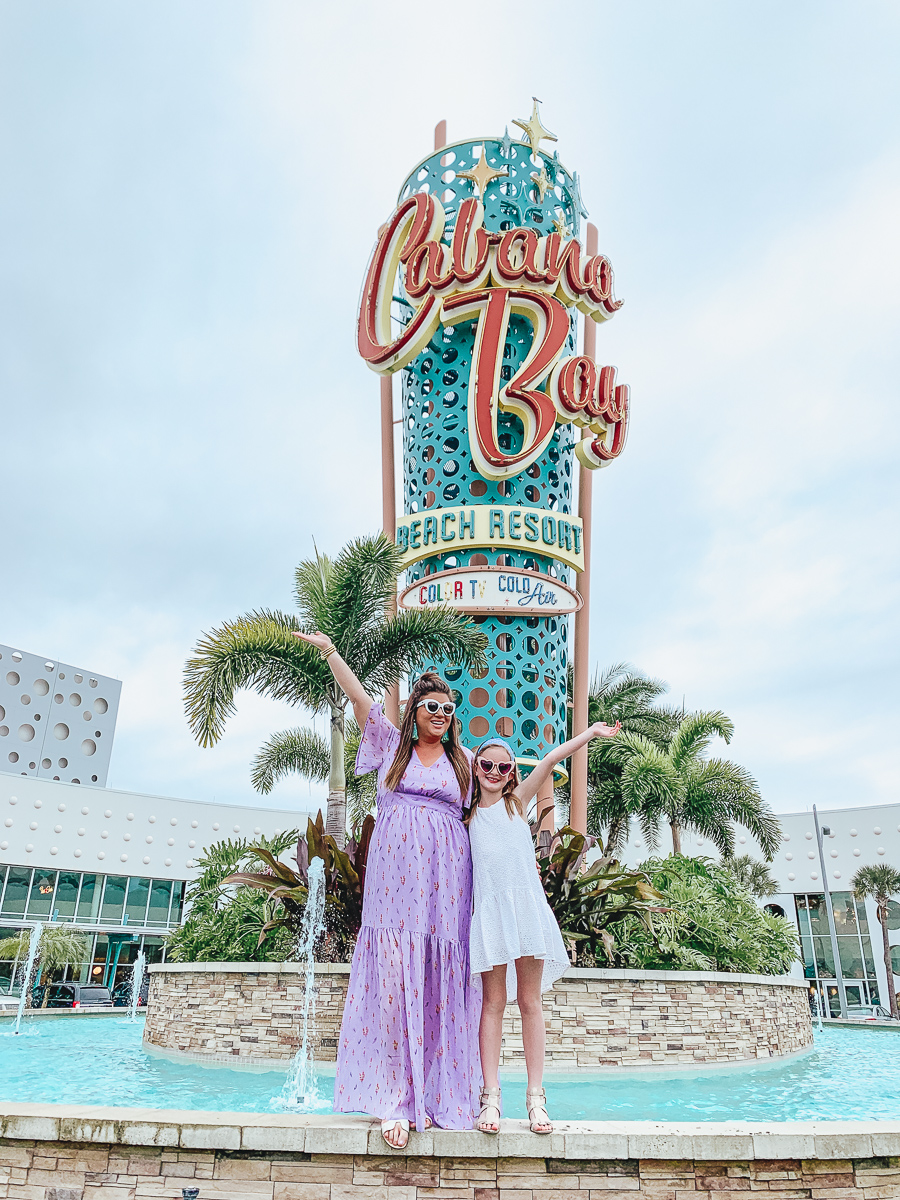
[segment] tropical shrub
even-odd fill
[[[66,967],[83,963],[89,955],[89,940],[69,926],[48,924],[43,927],[37,955],[37,973],[35,981],[38,988],[47,984]],[[32,929],[27,928],[0,941],[0,960],[12,960],[27,961]],[[44,986],[42,1007],[46,1007],[50,990]]]
[[[548,901],[568,945],[581,965],[619,965],[615,931],[629,918],[643,924],[649,937],[653,936],[652,914],[663,911],[659,906],[663,896],[653,887],[645,872],[625,869],[614,858],[602,856],[586,867],[586,853],[597,844],[596,839],[582,835],[569,826],[551,835],[547,830],[538,835],[536,848],[538,868]]]
[[[791,922],[763,911],[750,893],[726,865],[706,859],[674,855],[664,859],[652,858],[640,865],[666,904],[665,911],[654,915],[651,930],[645,921],[629,918],[620,926],[618,948],[628,966],[645,969],[713,970],[782,975],[799,956],[798,936]]]
[[[358,838],[354,835],[342,848],[331,835],[325,834],[321,810],[314,821],[309,819],[306,838],[298,837],[295,857],[296,871],[282,862],[268,847],[261,845],[248,847],[247,860],[263,867],[262,871],[242,871],[229,876],[225,883],[261,892],[276,910],[260,931],[260,945],[273,930],[288,931],[296,945],[308,896],[308,869],[312,858],[321,858],[324,864],[325,904],[324,930],[313,949],[316,961],[346,962],[351,958],[361,923],[367,856],[375,821],[371,815],[365,816]]]

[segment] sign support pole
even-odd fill
[[[393,414],[393,379],[391,375],[383,375],[380,379],[381,415],[382,481],[383,529],[385,537],[391,541],[395,541],[396,519],[395,469]],[[385,717],[399,728],[399,682],[388,688],[385,694]],[[391,616],[397,612],[396,595],[389,604]]]
[[[579,471],[579,512],[583,525],[584,569],[578,577],[577,589],[583,601],[582,607],[575,614],[573,705],[573,734],[583,731],[588,723],[589,672],[591,530],[593,472],[582,465]],[[588,747],[584,746],[572,755],[570,777],[570,825],[582,834],[587,834],[587,785]],[[596,355],[596,324],[591,318],[584,316],[583,353],[593,359]],[[596,255],[598,251],[598,232],[596,226],[588,222],[586,230],[586,253]]]

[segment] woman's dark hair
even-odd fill
[[[512,817],[517,814],[524,816],[521,804],[515,790],[519,783],[519,779],[517,766],[513,757],[513,767],[504,785],[502,796],[508,816]],[[464,824],[469,825],[479,805],[481,797],[481,784],[475,766],[483,751],[494,745],[502,745],[489,740],[481,744],[475,755],[473,763],[473,792],[471,805],[464,819]]]
[[[452,698],[451,689],[437,673],[427,672],[416,681],[407,700],[400,728],[400,741],[393,761],[385,777],[384,786],[388,791],[396,791],[411,759],[415,742],[412,734],[416,728],[416,719],[419,700],[430,693],[437,692]],[[459,723],[454,716],[450,722],[446,736],[445,751],[454,771],[460,790],[463,806],[467,797],[471,776],[468,760],[459,741]]]

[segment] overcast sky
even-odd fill
[[[182,718],[181,667],[199,633],[256,605],[289,607],[294,565],[317,544],[328,551],[380,525],[377,380],[354,352],[357,294],[377,227],[392,210],[403,175],[431,149],[435,122],[447,118],[450,139],[499,134],[539,96],[565,165],[576,170],[625,307],[598,332],[598,355],[632,385],[633,417],[626,454],[595,479],[592,662],[628,661],[668,681],[679,704],[727,711],[738,729],[728,754],[752,770],[776,811],[900,801],[898,666],[898,380],[900,376],[900,6],[863,0],[625,0],[564,5],[461,0],[457,5],[271,2],[2,0],[0,7],[0,395],[2,430],[0,641],[123,679],[122,702],[109,782],[129,790],[252,803],[248,764],[259,741],[304,717],[249,695],[216,750],[197,749]],[[307,807],[322,792],[293,780],[273,793],[276,805]]]

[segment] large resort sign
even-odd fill
[[[396,518],[395,533],[406,575],[400,601],[402,608],[454,607],[478,622],[488,639],[488,670],[476,676],[454,664],[437,664],[454,689],[464,732],[470,740],[496,733],[513,741],[519,755],[535,756],[561,740],[565,733],[571,616],[582,604],[574,582],[585,566],[585,529],[576,509],[577,471],[609,465],[624,449],[629,419],[629,388],[616,380],[616,367],[597,361],[593,331],[619,311],[611,264],[597,248],[593,226],[582,236],[583,205],[578,178],[540,144],[557,140],[542,126],[536,102],[530,119],[517,122],[525,134],[520,143],[505,135],[441,144],[408,174],[394,210],[380,229],[363,283],[357,331],[359,353],[375,373],[400,376],[403,459],[403,513]],[[388,431],[396,417],[389,405],[381,420]],[[584,343],[579,347],[579,323],[584,322]]]

